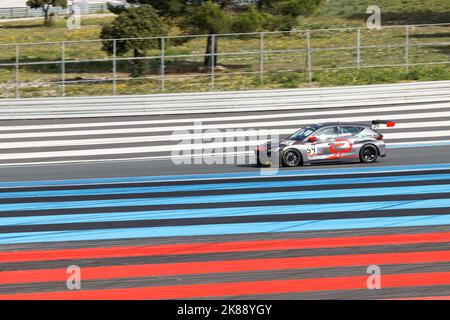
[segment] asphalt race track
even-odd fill
[[[450,154],[448,117],[443,116],[450,104],[410,106],[386,111],[360,109],[349,116],[344,109],[308,116],[311,120],[334,117],[341,111],[348,117],[377,117],[386,113],[399,124],[396,129],[382,130],[389,144],[388,156],[373,165],[347,164],[319,165],[289,169],[281,168],[275,175],[264,175],[251,163],[239,165],[197,164],[174,165],[167,155],[173,145],[156,139],[129,146],[129,136],[147,138],[167,136],[155,121],[169,121],[164,118],[138,118],[146,124],[126,123],[137,119],[88,119],[6,123],[0,128],[5,157],[0,160],[0,299],[28,298],[145,299],[174,298],[339,299],[450,298]],[[304,121],[305,111],[288,118],[289,113],[280,112],[265,126],[290,130],[296,127],[295,120]],[[81,267],[81,290],[67,290],[67,267],[73,265]],[[204,116],[213,125],[224,127],[224,123],[259,123],[252,114],[230,115],[220,117],[250,116],[248,119],[218,119],[213,115]],[[381,289],[367,289],[368,266],[379,266],[381,273]],[[83,126],[93,122],[109,131],[80,133]],[[100,141],[81,142],[94,139],[113,139],[108,146],[99,146]],[[174,117],[178,126],[191,120]],[[115,150],[106,155],[100,152],[105,149]],[[74,152],[68,156],[62,156],[69,149]]]
[[[126,161],[112,161],[85,163],[17,166],[0,167],[0,175],[4,182],[39,180],[53,180],[87,178],[111,178],[172,175],[185,175],[209,173],[260,172],[254,163],[239,165],[218,165],[196,164],[175,165],[169,160],[128,160]],[[412,148],[405,148],[389,150],[389,156],[379,159],[377,163],[369,165],[358,163],[347,163],[319,164],[298,168],[285,168],[279,169],[283,172],[294,170],[302,170],[309,172],[325,168],[331,169],[346,168],[378,167],[396,165],[407,165],[430,164],[450,163],[450,146],[443,145],[438,147]]]

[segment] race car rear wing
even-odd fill
[[[372,120],[372,129],[378,129],[381,124],[385,124],[388,127],[393,127],[395,126],[395,122],[394,121],[384,120]]]

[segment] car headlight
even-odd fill
[[[284,142],[284,143],[279,145],[278,147],[273,149],[274,150],[278,151],[290,146],[296,143],[294,142],[296,141],[287,141],[289,142]]]

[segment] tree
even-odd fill
[[[124,39],[116,41],[116,55],[123,55],[132,50],[135,58],[140,58],[145,57],[148,49],[160,48],[161,41],[157,38],[153,39],[135,39],[142,38],[161,37],[167,34],[167,27],[152,6],[148,5],[143,6],[130,8],[120,13],[110,25],[105,25],[102,30],[100,38],[104,39],[103,44],[103,50],[112,55],[114,52],[114,43],[111,39]],[[146,72],[148,65],[143,59],[135,59],[131,65],[131,74],[135,77],[142,75]]]
[[[188,0],[127,0],[127,3],[131,4],[142,5],[147,4],[152,6],[158,13],[161,17],[170,18],[174,18],[179,17],[185,13],[185,9],[190,5],[195,3],[202,2],[201,0],[192,0],[194,1]]]
[[[197,7],[191,8],[188,17],[184,22],[184,28],[190,33],[196,34],[203,33],[208,33],[204,62],[204,66],[211,66],[211,53],[217,53],[218,49],[218,40],[216,37],[213,44],[213,34],[225,33],[229,28],[231,21],[227,14],[222,10],[219,4],[209,1],[203,3]],[[217,55],[214,55],[214,65],[217,66]]]
[[[258,11],[255,7],[251,6],[243,12],[239,14],[233,19],[230,27],[232,32],[237,33],[256,32],[261,31],[264,27],[266,17]]]
[[[27,6],[33,9],[37,9],[42,8],[42,9],[44,13],[45,25],[49,25],[52,23],[51,22],[49,18],[49,13],[50,7],[54,7],[58,6],[64,8],[68,7],[67,6],[67,0],[28,0],[26,3]]]
[[[218,40],[216,36],[213,46],[212,39],[214,34],[229,32],[251,32],[260,31],[265,29],[276,30],[290,30],[295,27],[299,16],[311,14],[320,4],[322,0],[210,0],[128,0],[129,3],[152,4],[161,16],[170,18],[175,22],[181,21],[180,25],[185,34],[208,34],[204,63],[205,66],[210,66],[212,61],[209,56],[213,50],[216,54],[218,51]],[[214,65],[217,65],[217,56],[215,56]]]

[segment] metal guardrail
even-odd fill
[[[0,8],[0,19],[24,18],[31,17],[42,17],[45,15],[41,9],[34,9],[27,7],[8,7],[6,8]],[[108,11],[106,3],[90,3],[88,8],[89,14]],[[54,14],[58,16],[63,15],[69,15],[72,11],[72,5],[70,5],[66,8],[56,7],[50,7],[49,12],[50,14]]]
[[[296,89],[202,93],[165,94],[122,96],[67,98],[9,99],[0,100],[0,119],[4,120],[23,119],[36,119],[125,116],[210,113],[277,110],[339,108],[348,107],[372,107],[401,104],[450,102],[450,81],[438,81],[436,82],[423,82],[402,84],[336,87],[305,89]]]
[[[0,52],[9,52],[0,66],[10,73],[9,81],[0,83],[0,96],[8,97],[13,93],[17,99],[22,97],[21,90],[31,87],[52,88],[57,91],[54,95],[65,96],[69,88],[83,85],[95,86],[107,84],[111,88],[108,94],[122,94],[118,88],[119,84],[135,81],[145,81],[152,84],[153,92],[173,92],[170,86],[178,81],[199,84],[202,91],[206,90],[217,91],[219,79],[237,76],[251,77],[262,85],[273,73],[303,73],[307,83],[313,84],[315,72],[355,70],[367,70],[375,68],[407,68],[417,66],[450,65],[450,56],[444,52],[450,47],[450,38],[446,31],[450,29],[450,23],[444,24],[411,25],[403,26],[388,26],[378,30],[363,28],[344,28],[231,34],[177,36],[142,38],[136,38],[135,41],[160,41],[160,49],[151,49],[145,57],[118,56],[117,51],[117,43],[126,39],[117,39],[105,40],[114,49],[111,57],[101,50],[103,40],[0,44]],[[205,56],[216,57],[231,67],[223,73],[216,70],[215,59],[209,59],[212,63],[203,71],[178,71],[180,62],[199,67]],[[126,63],[135,62],[140,60],[154,64],[152,73],[138,77],[128,77]],[[204,54],[204,45],[209,35],[213,43],[220,40],[221,45],[228,40],[232,49],[215,52],[215,46],[211,45],[212,53]],[[48,68],[52,72],[43,71],[37,79],[27,80],[26,68],[42,69]],[[54,60],[37,59],[38,54],[45,54],[45,49],[52,47],[55,52]],[[94,73],[87,80],[82,76],[73,76],[85,73],[85,69],[94,69],[100,65],[102,70],[98,76]],[[186,47],[180,48],[174,43],[178,41],[190,43]],[[430,58],[430,53],[443,52],[437,57]],[[323,36],[332,39],[325,43],[321,42]],[[289,39],[290,48],[283,47]],[[390,37],[390,41],[385,41],[384,37]],[[80,54],[80,48],[86,48]]]

